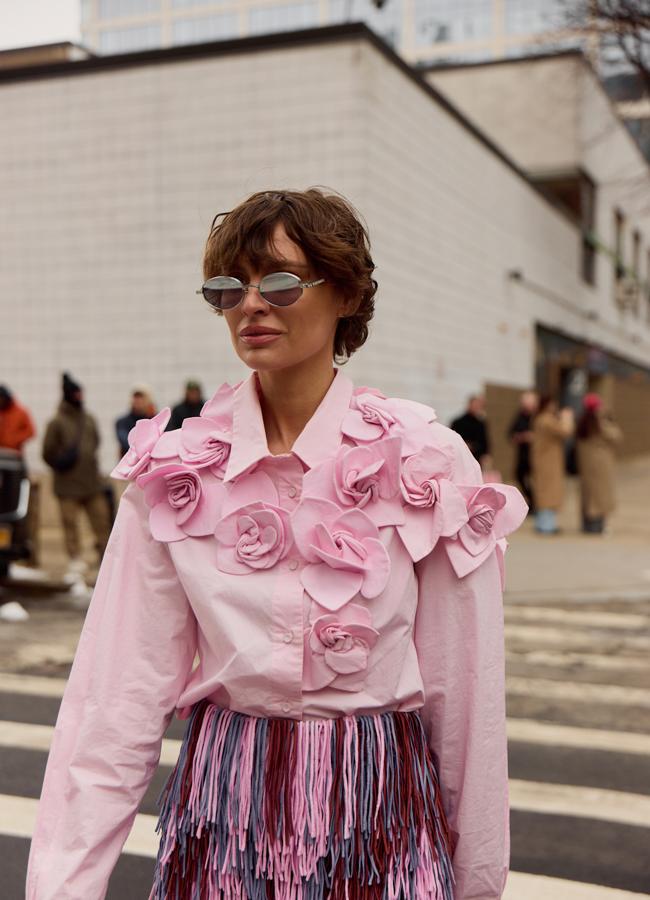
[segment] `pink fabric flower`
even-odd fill
[[[188,536],[203,536],[212,534],[219,517],[224,490],[220,482],[207,472],[201,478],[196,470],[179,463],[166,463],[138,477],[137,483],[144,491],[146,501],[151,509],[149,520],[152,535],[156,540],[170,542],[184,539]]]
[[[223,518],[216,527],[215,534],[218,541],[217,565],[220,570],[232,574],[247,574],[252,569],[269,569],[287,555],[293,543],[289,513],[279,507],[259,501],[238,508]]]
[[[377,596],[385,589],[390,573],[390,561],[387,551],[379,539],[379,530],[362,510],[353,509],[342,512],[333,502],[318,498],[304,498],[294,512],[292,519],[296,544],[301,554],[310,564],[303,569],[301,576],[303,587],[317,603],[332,611],[338,610],[359,592],[369,600]]]
[[[153,450],[161,435],[165,430],[171,416],[170,407],[166,407],[151,419],[139,419],[130,431],[128,437],[129,449],[110,473],[111,477],[120,480],[134,480],[139,475],[146,471],[149,466]]]
[[[405,505],[405,523],[397,527],[400,536],[414,563],[430,553],[440,537],[455,535],[468,519],[465,499],[451,480],[454,458],[452,448],[428,446],[416,454],[402,461],[401,490]]]
[[[435,420],[436,415],[433,409],[417,402],[401,399],[389,399],[371,392],[363,394],[353,394],[350,407],[344,418],[341,426],[343,433],[358,443],[368,443],[390,436],[401,436],[403,441],[402,451],[403,455],[410,455],[418,451],[425,444],[428,434],[427,424]]]
[[[362,509],[378,527],[397,524],[405,521],[400,496],[400,480],[401,438],[389,438],[364,446],[341,447],[336,457],[307,472],[304,478],[304,495],[326,499],[341,505]]]
[[[303,684],[304,690],[318,690],[328,685],[344,690],[353,691],[360,690],[364,683],[370,651],[377,641],[380,633],[372,627],[370,612],[361,605],[350,603],[335,613],[328,613],[318,616],[305,634]]]
[[[466,501],[468,518],[467,523],[462,526],[455,537],[445,539],[444,546],[454,569],[458,577],[463,577],[475,569],[488,558],[502,538],[518,528],[526,517],[528,506],[517,488],[503,484],[488,484],[481,486],[457,486]]]
[[[231,433],[230,427],[225,423],[221,423],[206,417],[189,417],[182,422],[179,446],[179,453],[181,460],[185,463],[199,468],[209,467],[214,474],[223,477],[227,461],[230,453]]]

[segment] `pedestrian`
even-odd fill
[[[474,395],[469,398],[465,412],[451,422],[450,427],[455,431],[460,434],[477,461],[484,467],[489,466],[490,446],[490,441],[485,406],[485,399],[483,395]]]
[[[62,379],[63,396],[55,416],[47,425],[42,451],[43,460],[53,469],[53,491],[58,501],[63,529],[65,545],[69,561],[66,575],[72,579],[81,575],[89,568],[81,555],[81,542],[79,528],[79,515],[83,509],[93,531],[98,559],[101,563],[110,530],[110,520],[104,480],[99,472],[97,454],[100,438],[95,418],[85,410],[82,388],[68,373],[64,373]]]
[[[528,390],[521,394],[518,412],[515,415],[508,431],[508,435],[515,449],[515,467],[514,476],[529,507],[529,514],[534,513],[534,503],[532,485],[532,477],[530,453],[533,437],[532,422],[538,407],[539,399],[536,391]]]
[[[587,533],[604,533],[606,517],[615,509],[615,453],[623,438],[622,430],[613,420],[610,413],[604,408],[602,398],[596,393],[587,393],[583,399],[583,412],[578,422],[576,433],[576,446],[581,499],[582,532]]]
[[[150,898],[234,898],[440,900],[501,897],[508,868],[508,811],[501,575],[503,538],[525,518],[526,505],[514,486],[482,486],[480,468],[455,433],[436,422],[431,408],[354,385],[333,362],[346,359],[366,341],[376,288],[366,229],[343,197],[312,189],[302,192],[259,192],[214,222],[205,247],[203,296],[224,319],[237,354],[252,373],[235,388],[224,384],[182,428],[163,434],[170,411],[136,424],[130,451],[113,472],[128,480],[60,709],[46,772],[30,856],[26,900],[71,896],[100,899],[161,753],[161,740],[174,711],[189,720],[177,763],[160,799],[161,841]]]
[[[199,382],[195,380],[187,380],[185,387],[185,395],[183,400],[173,407],[167,429],[170,430],[180,428],[184,420],[187,418],[199,416],[202,408],[205,402],[202,392],[202,388]]]
[[[0,385],[0,448],[14,450],[22,454],[25,443],[36,435],[36,430],[31,416],[27,409],[18,402],[9,388],[5,385]]]
[[[563,504],[565,481],[565,442],[574,433],[574,418],[572,410],[568,407],[559,410],[556,401],[549,395],[545,395],[540,398],[538,410],[533,422],[533,436],[531,453],[533,489],[535,504],[535,529],[540,534],[558,534],[557,513]]]
[[[137,421],[152,418],[156,413],[151,396],[151,390],[145,385],[138,384],[133,387],[131,395],[131,402],[129,412],[116,420],[115,425],[120,454],[120,458],[129,451],[128,436]]]

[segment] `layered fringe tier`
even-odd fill
[[[454,900],[449,838],[434,762],[430,756],[420,716],[415,712],[307,720],[257,718],[225,710],[203,700],[192,711],[177,764],[159,798],[160,814],[157,829],[162,835],[150,900],[408,900]]]

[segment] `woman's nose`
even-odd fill
[[[246,315],[249,316],[257,312],[268,312],[269,305],[259,292],[259,289],[251,284],[246,291],[241,304],[241,312]]]

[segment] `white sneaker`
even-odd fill
[[[29,613],[17,601],[10,601],[0,606],[0,619],[9,622],[19,622],[29,620]]]
[[[48,576],[45,572],[40,569],[22,565],[18,563],[10,563],[9,568],[9,578],[14,580],[40,582],[46,580]]]
[[[70,560],[67,569],[67,573],[74,573],[83,574],[88,571],[88,564],[81,558],[75,558]]]

